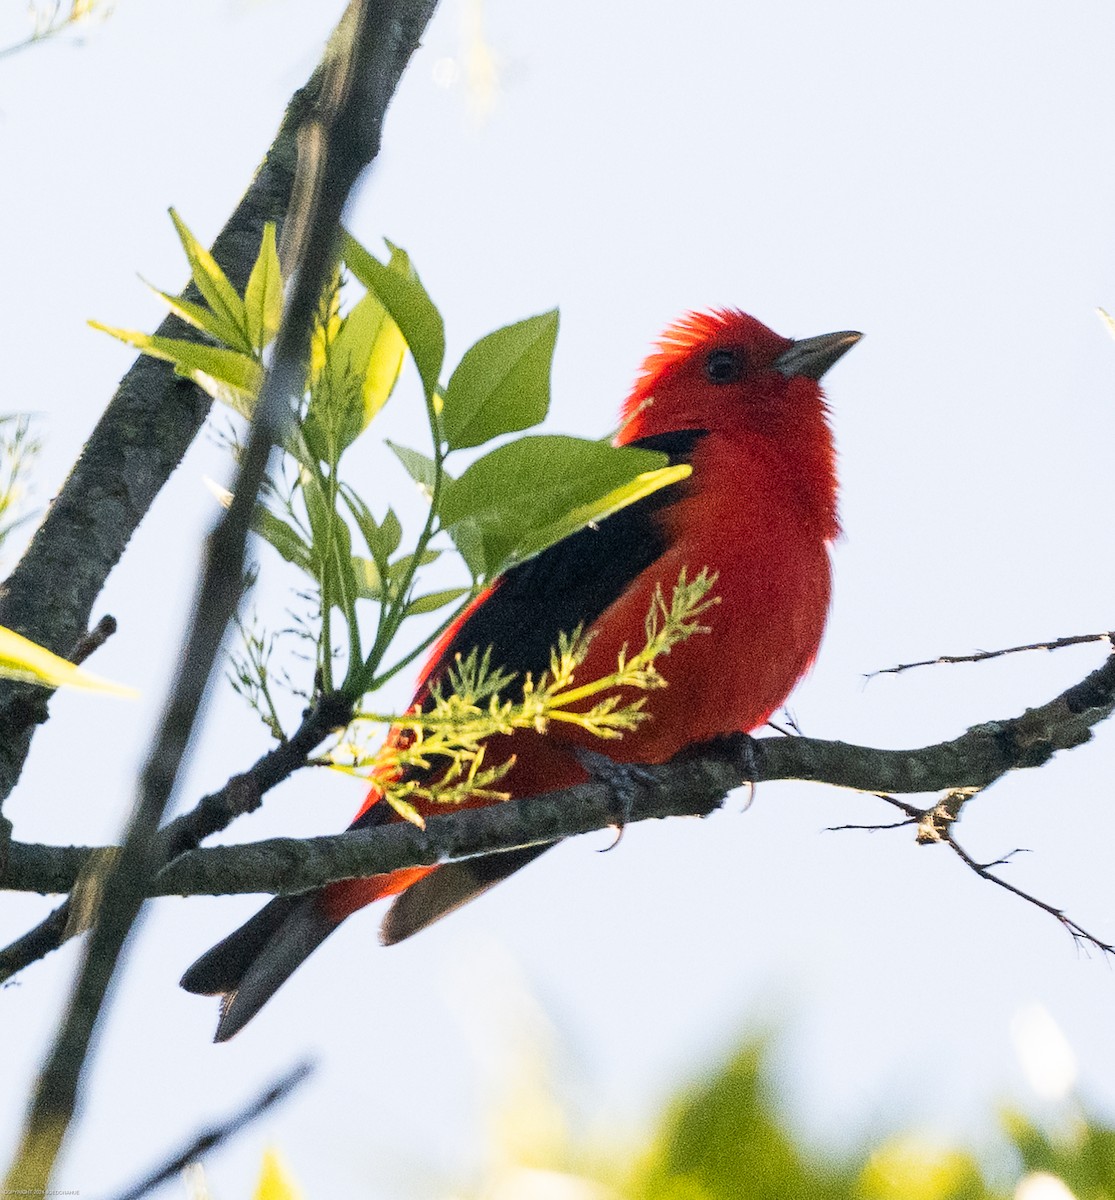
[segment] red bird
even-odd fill
[[[862,335],[846,331],[793,342],[737,310],[689,315],[669,330],[646,361],[623,408],[617,444],[656,449],[692,468],[690,476],[553,545],[497,578],[444,635],[419,681],[414,703],[421,705],[457,655],[492,647],[492,661],[521,679],[544,672],[559,635],[583,626],[593,637],[579,677],[589,681],[612,673],[622,647],[643,645],[645,621],[657,587],[669,596],[681,572],[715,571],[718,603],[701,617],[712,633],[689,637],[656,664],[669,686],[647,694],[648,719],[618,741],[594,742],[617,761],[661,764],[690,743],[761,726],[782,703],[818,653],[830,599],[829,543],[838,535],[834,449],[819,379]],[[315,893],[278,898],[189,967],[181,985],[193,993],[224,995],[216,1040],[224,1041],[241,1029],[306,957],[352,912],[382,897],[397,896],[382,925],[382,941],[393,945],[470,900],[541,854],[545,846],[331,884]],[[574,785],[587,777],[572,748],[587,741],[584,732],[554,722],[547,734],[519,731],[490,745],[486,765],[516,757],[499,788],[521,798]],[[399,819],[374,785],[351,828],[375,826]],[[417,806],[426,815],[445,808]]]

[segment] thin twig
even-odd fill
[[[856,831],[876,832],[901,828],[907,828],[917,822],[911,818],[900,821],[883,823],[851,823],[829,826],[825,826],[825,832]]]
[[[309,1063],[303,1063],[273,1083],[253,1101],[232,1117],[204,1131],[142,1180],[117,1196],[114,1200],[137,1200],[178,1175],[181,1171],[237,1134],[282,1100],[311,1074],[313,1069]]]
[[[1106,641],[1115,646],[1115,632],[1107,632],[1068,636],[1050,641],[1040,642],[988,651],[978,651],[964,655],[943,655],[935,658],[897,665],[867,673],[864,678],[868,680],[882,675],[897,674],[916,668],[927,666],[981,662],[1012,654],[1042,650],[1051,651],[1076,645]]]
[[[1006,857],[991,863],[981,864],[976,861],[957,843],[950,830],[947,836],[941,839],[978,876],[993,883],[1052,916],[1068,931],[1078,946],[1091,946],[1105,954],[1115,956],[1115,944],[1106,942],[1085,929],[1062,910],[1005,880],[992,872],[991,868],[1006,863]]]

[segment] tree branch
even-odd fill
[[[186,1168],[230,1139],[273,1107],[306,1079],[313,1070],[309,1063],[303,1063],[272,1083],[265,1091],[233,1117],[204,1131],[141,1181],[118,1195],[114,1200],[137,1200],[179,1175]]]
[[[171,365],[141,354],[128,371],[25,553],[0,592],[0,622],[63,655],[86,630],[94,601],[143,517],[204,423],[211,401],[198,387],[174,374]],[[325,77],[321,65],[291,100],[275,139],[241,201],[213,244],[213,254],[237,289],[243,290],[259,247],[264,225],[271,220],[282,230],[290,205],[297,158],[297,134],[321,103]],[[37,690],[5,682],[0,685],[0,806],[20,777],[41,706],[27,703]],[[395,30],[388,46],[380,100],[384,109],[436,6],[437,0],[400,0],[395,6]],[[198,338],[198,332],[170,315],[155,332],[166,337]],[[362,124],[377,138],[383,110]],[[201,299],[191,284],[183,295],[196,301]]]
[[[154,871],[226,827],[237,817],[256,810],[265,794],[306,764],[308,756],[333,729],[344,727],[351,718],[351,703],[339,694],[325,696],[306,714],[299,729],[289,738],[261,756],[248,770],[231,778],[221,789],[202,798],[192,810],[178,817],[159,830],[152,849],[150,861]],[[59,947],[71,937],[85,930],[81,923],[71,920],[71,907],[68,899],[37,926],[0,951],[0,984]],[[28,889],[47,893],[69,892],[94,852],[88,848],[33,847],[16,842],[16,862],[30,867],[30,876],[41,881],[50,875],[55,883]]]
[[[1098,669],[1044,705],[1010,719],[977,725],[957,738],[915,750],[887,750],[803,737],[751,738],[740,734],[689,749],[669,764],[639,768],[631,774],[631,787],[622,789],[599,780],[568,789],[479,809],[459,810],[429,820],[425,831],[407,823],[310,839],[271,839],[247,845],[192,850],[178,857],[155,878],[152,894],[298,893],[333,881],[538,844],[633,821],[684,815],[704,816],[718,808],[729,791],[747,781],[805,780],[871,792],[925,793],[983,788],[1011,770],[1041,766],[1058,750],[1072,749],[1091,739],[1091,729],[1115,710],[1115,654]],[[92,849],[12,844],[2,886],[17,890],[64,891],[72,886]],[[902,804],[915,826],[924,811]]]
[[[388,64],[394,60],[402,31],[390,0],[352,0],[327,58],[321,104],[299,131],[304,150],[296,184],[304,211],[292,283],[270,366],[256,406],[231,503],[210,538],[205,569],[179,672],[140,783],[139,798],[124,843],[103,881],[103,895],[75,987],[51,1051],[39,1077],[17,1157],[5,1185],[12,1190],[44,1190],[74,1112],[79,1082],[96,1022],[125,940],[149,887],[157,828],[177,777],[225,630],[239,600],[245,551],[254,505],[273,445],[301,388],[315,311],[332,269],[341,213],[356,178],[378,150],[382,119],[393,88],[388,82]]]

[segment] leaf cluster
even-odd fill
[[[602,739],[619,738],[648,719],[645,692],[667,685],[655,662],[687,637],[708,631],[698,619],[718,599],[710,594],[716,578],[705,569],[690,581],[684,568],[668,599],[657,587],[646,622],[646,642],[635,654],[620,653],[615,671],[580,684],[576,675],[588,656],[592,635],[581,627],[561,636],[551,652],[549,668],[536,679],[529,673],[521,680],[492,662],[491,649],[458,657],[443,679],[433,682],[427,703],[398,716],[361,711],[343,743],[322,760],[348,773],[372,772],[386,799],[401,816],[422,826],[423,822],[414,802],[449,804],[478,799],[502,800],[509,797],[494,787],[513,765],[514,757],[503,757],[496,766],[484,766],[487,739],[521,730],[545,733],[552,721],[576,727]],[[368,727],[392,726],[393,736],[373,755],[359,748],[372,743]]]
[[[253,528],[280,556],[304,574],[315,613],[314,693],[340,691],[356,705],[424,651],[492,578],[558,540],[689,474],[660,453],[567,436],[535,434],[508,439],[543,422],[549,410],[551,366],[558,328],[557,311],[527,318],[489,333],[468,349],[446,379],[444,321],[405,251],[389,243],[385,262],[345,234],[331,285],[322,298],[302,387],[291,399],[291,418],[283,438],[283,457],[256,509]],[[209,252],[171,211],[201,303],[157,291],[161,298],[194,331],[192,337],[174,338],[93,324],[146,354],[161,358],[244,419],[252,414],[283,308],[284,280],[273,226],[267,226],[243,296],[236,291]],[[428,504],[422,527],[408,536],[396,510],[365,497],[349,478],[346,456],[392,396],[408,353],[419,377],[428,445],[422,448],[387,443]],[[233,676],[272,732],[281,733],[266,675],[265,634],[236,659]],[[449,548],[456,551],[468,577],[454,588],[422,589],[422,572]],[[436,630],[402,653],[397,649],[400,627],[411,617],[450,610]],[[643,651],[623,667],[628,687],[653,687],[652,659],[661,649]],[[487,787],[478,758],[461,761],[461,787]],[[579,715],[605,735],[620,731],[621,718],[600,708],[596,716]],[[564,719],[556,706],[537,719]],[[461,453],[473,460],[456,469]]]
[[[536,1069],[531,1088],[516,1090],[514,1107],[495,1124],[497,1140],[488,1179],[474,1192],[461,1195],[526,1194],[534,1184],[548,1177],[556,1194],[595,1196],[602,1200],[882,1200],[1005,1200],[1026,1195],[1101,1200],[1115,1198],[1115,1131],[1075,1100],[1068,1101],[1056,1130],[1045,1129],[1013,1108],[1000,1113],[1003,1143],[998,1169],[989,1172],[972,1149],[908,1129],[855,1144],[823,1150],[810,1145],[787,1117],[781,1096],[772,1081],[770,1037],[749,1038],[702,1080],[677,1089],[638,1146],[631,1145],[609,1127],[603,1137],[574,1137],[562,1114],[554,1114],[554,1081]],[[545,1110],[548,1120],[530,1123],[531,1108]]]

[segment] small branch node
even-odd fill
[[[981,788],[970,787],[950,790],[936,805],[924,812],[917,824],[916,843],[924,845],[950,840],[952,826],[959,820],[964,805],[974,796],[980,792]]]
[[[78,639],[69,656],[70,661],[76,665],[82,664],[112,636],[117,632],[118,625],[116,619],[112,615],[104,614],[97,623]]]

